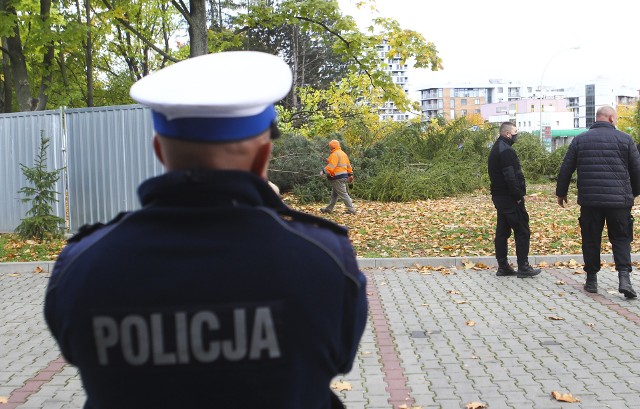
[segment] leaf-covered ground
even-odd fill
[[[402,203],[370,202],[355,200],[358,215],[346,215],[344,205],[339,202],[332,215],[323,215],[318,210],[327,203],[308,205],[297,204],[294,197],[285,196],[285,201],[292,207],[302,211],[326,217],[349,227],[349,233],[358,257],[422,257],[445,256],[493,256],[493,234],[495,226],[495,210],[487,191],[479,191],[472,194],[449,198]],[[526,200],[532,234],[530,254],[581,254],[580,234],[577,220],[579,213],[575,192],[571,191],[569,195],[569,203],[564,209],[558,206],[552,185],[529,185],[529,195]],[[54,260],[64,245],[64,240],[49,242],[21,241],[15,235],[0,235],[0,262],[17,261]],[[632,253],[640,252],[640,232],[635,229]],[[611,248],[604,231],[602,253],[611,253]],[[640,213],[637,202],[633,211],[634,217]],[[515,254],[511,238],[510,255]]]
[[[390,203],[355,201],[358,212],[356,216],[344,214],[345,207],[340,201],[329,218],[348,227],[357,255],[361,257],[426,257],[449,256],[490,256],[494,254],[493,239],[496,220],[495,210],[488,191],[478,191],[473,194],[435,200],[426,200],[407,203]],[[534,185],[528,187],[529,193],[526,199],[526,206],[530,217],[531,239],[530,255],[561,254],[581,254],[581,243],[578,222],[579,208],[574,190],[569,193],[569,204],[562,208],[557,203],[554,185]],[[318,210],[324,205],[296,205],[294,198],[286,198],[292,207],[311,213],[322,215]],[[636,228],[631,252],[640,252],[640,235]],[[602,252],[610,254],[611,248],[604,230]],[[510,255],[515,255],[514,240],[510,239]],[[640,213],[636,206],[633,210],[634,215]]]

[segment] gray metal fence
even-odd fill
[[[107,221],[123,210],[133,210],[139,207],[136,190],[140,182],[162,172],[162,167],[153,154],[151,143],[153,128],[148,109],[139,105],[76,109],[21,113],[0,115],[0,180],[2,184],[0,191],[0,232],[13,232],[31,205],[19,201],[17,191],[28,184],[20,169],[20,163],[32,166],[39,148],[41,133],[51,139],[47,159],[49,170],[64,168],[63,176],[56,187],[60,201],[55,207],[56,216],[65,218],[65,206],[68,210],[69,231],[74,232],[83,224]]]

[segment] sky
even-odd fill
[[[393,18],[399,22],[402,28],[420,32],[427,41],[434,43],[443,61],[444,70],[435,73],[424,69],[409,71],[412,91],[435,82],[460,83],[498,79],[548,87],[569,87],[593,81],[598,77],[606,77],[621,85],[628,85],[640,90],[640,45],[638,41],[640,0],[539,0],[533,1],[511,0],[376,0],[378,16]],[[373,15],[365,9],[358,10],[355,6],[356,0],[339,0],[342,12],[354,17],[362,30]]]

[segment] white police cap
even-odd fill
[[[130,89],[130,96],[138,102],[151,108],[155,128],[158,133],[166,137],[207,142],[222,142],[239,140],[258,135],[268,129],[277,116],[273,104],[286,96],[292,86],[292,73],[287,64],[280,58],[270,54],[252,51],[232,51],[205,55],[187,59],[162,69],[139,80]]]

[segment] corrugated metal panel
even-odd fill
[[[67,147],[70,214],[70,231],[74,232],[84,224],[109,221],[120,212],[140,208],[137,196],[137,187],[145,179],[160,174],[163,170],[161,165],[154,155],[152,147],[153,124],[148,109],[139,105],[66,110]]]
[[[22,173],[20,163],[31,168],[39,151],[41,133],[51,140],[47,154],[47,165],[49,170],[64,168],[61,145],[61,128],[60,111],[41,111],[33,112],[9,114],[0,114],[0,232],[13,232],[31,207],[30,203],[22,203],[19,199],[18,189],[30,185]],[[63,179],[61,179],[55,187],[56,191],[62,193],[58,196],[60,200],[54,207],[54,211],[57,216],[64,217]]]

